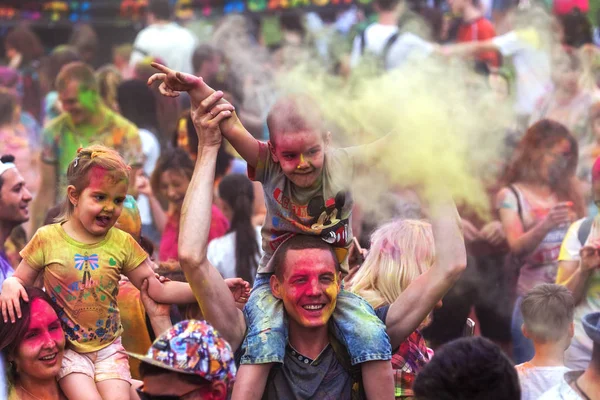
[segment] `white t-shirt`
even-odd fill
[[[590,277],[586,286],[587,290],[583,298],[576,306],[574,316],[575,334],[570,346],[565,353],[565,365],[574,370],[581,370],[586,369],[591,359],[593,342],[585,332],[582,323],[582,318],[588,313],[600,311],[600,270],[595,270]],[[579,241],[578,234],[579,229],[584,219],[580,219],[571,225],[563,241],[559,256],[559,261],[579,261],[580,257],[579,253],[582,246]],[[593,222],[586,244],[592,241],[597,241],[600,236],[600,216],[596,216]]]
[[[532,29],[518,31],[511,31],[503,35],[494,37],[492,41],[504,57],[511,57],[516,71],[516,99],[515,110],[518,115],[529,115],[533,112],[536,102],[546,91],[551,82],[550,77],[550,58],[546,53],[539,49],[537,33]]]
[[[182,27],[175,23],[167,23],[165,24],[154,24],[147,27],[140,31],[137,36],[134,43],[134,49],[130,58],[130,66],[134,67],[138,62],[142,60],[147,56],[158,57],[170,68],[179,71],[193,74],[192,59],[193,53],[197,44],[197,40],[193,33],[187,29]]]
[[[407,32],[400,35],[399,36],[389,49],[385,62],[386,69],[391,69],[400,67],[408,61],[422,59],[430,55],[434,50],[434,45],[431,43],[410,32]]]
[[[155,168],[158,159],[160,155],[160,145],[154,134],[145,129],[138,129],[142,145],[142,149],[145,159],[143,167],[144,172],[147,176],[151,176]],[[140,214],[140,217],[143,225],[149,225],[153,223],[149,200],[145,195],[140,194],[137,199],[137,203]]]
[[[233,278],[237,277],[236,270],[236,254],[235,256],[236,243],[235,232],[231,232],[219,238],[214,239],[209,243],[207,251],[207,257],[209,261],[221,274],[224,279]],[[256,227],[256,239],[259,250],[259,254],[257,257],[257,265],[263,254],[262,246],[261,227]]]
[[[554,386],[562,379],[565,373],[569,371],[569,369],[563,366],[557,367],[535,367],[528,362],[515,366],[518,373],[521,389],[521,400],[536,400],[544,393]]]
[[[365,28],[364,35],[366,43],[364,47],[364,53],[368,53],[375,56],[380,56],[382,53],[387,42],[390,37],[398,32],[398,26],[394,25],[383,25],[379,23],[374,23]],[[362,46],[362,36],[358,35],[354,40],[350,63],[352,68],[358,65],[363,53],[361,50]]]
[[[554,386],[537,399],[539,400],[584,400],[569,384],[572,380],[578,378],[582,373],[582,371],[574,371],[565,374],[564,376],[560,381],[560,383]]]

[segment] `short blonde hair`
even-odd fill
[[[555,342],[560,340],[568,333],[570,325],[573,323],[574,313],[574,300],[572,294],[566,287],[555,284],[540,284],[529,290],[521,302],[520,309],[523,316],[524,325],[533,340],[543,342]]]
[[[419,220],[395,220],[380,227],[372,234],[370,251],[361,267],[351,281],[351,291],[367,300],[375,308],[392,304],[412,281],[429,269],[435,261],[435,249],[432,228],[429,223]]]

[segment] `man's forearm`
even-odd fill
[[[199,146],[196,164],[192,178],[185,197],[181,212],[179,242],[178,241],[179,256],[180,260],[192,260],[195,264],[199,264],[206,256],[212,211],[213,192],[212,185],[214,181],[214,177],[218,147],[213,146],[209,147],[205,147]]]
[[[240,345],[246,329],[243,315],[236,306],[230,291],[219,272],[208,262],[206,255],[210,225],[212,204],[214,175],[218,146],[210,146],[204,147],[200,145],[195,169],[184,202],[181,215],[179,243],[179,258],[181,266],[199,304],[205,319],[209,322],[221,333],[234,349]]]

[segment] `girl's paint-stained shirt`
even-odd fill
[[[60,316],[68,339],[74,350],[80,353],[97,351],[109,345],[120,336],[122,329],[119,310],[117,304],[120,275],[129,273],[136,268],[147,258],[147,254],[129,234],[112,227],[103,240],[95,244],[83,244],[68,236],[61,224],[54,224],[40,228],[29,243],[21,252],[24,261],[33,269],[44,272],[44,282],[45,290],[63,311]]]

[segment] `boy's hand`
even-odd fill
[[[247,303],[250,293],[250,284],[246,281],[241,278],[230,278],[224,280],[227,285],[231,291],[235,302],[237,307],[241,309]]]
[[[217,104],[223,98],[223,92],[216,91],[202,101],[196,109],[192,113],[192,118],[196,127],[197,132],[200,144],[204,146],[219,146],[222,138],[220,127],[220,123],[224,120],[232,116],[234,108],[230,103],[223,103]]]
[[[150,85],[157,81],[162,81],[159,87],[159,90],[162,95],[169,97],[178,97],[180,92],[192,90],[201,86],[204,84],[203,78],[189,74],[175,71],[161,64],[153,62],[151,66],[162,72],[153,74],[148,80],[146,84]]]
[[[15,323],[15,312],[16,310],[16,315],[19,320],[22,316],[20,305],[20,298],[27,302],[29,301],[28,296],[25,289],[17,279],[12,277],[5,280],[2,286],[2,291],[0,295],[0,300],[3,319],[6,324],[9,316],[12,323]]]

